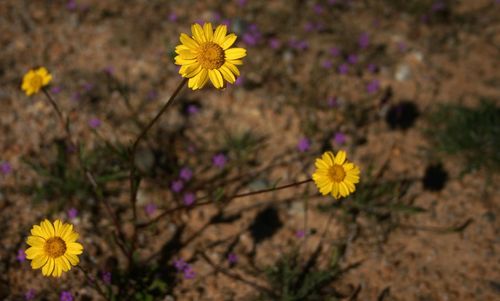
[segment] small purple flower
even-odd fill
[[[226,25],[228,27],[232,26],[231,25],[231,20],[229,19],[225,19],[220,22],[222,25]]]
[[[372,63],[371,63],[367,66],[367,70],[372,73],[376,73],[378,70],[378,66],[376,64]]]
[[[308,42],[303,40],[291,39],[289,42],[290,47],[297,50],[301,51],[305,50],[309,47]]]
[[[194,204],[196,200],[195,194],[190,192],[186,193],[185,193],[183,197],[183,202],[186,206],[190,206]]]
[[[69,219],[74,219],[76,218],[78,214],[78,210],[75,208],[71,208],[67,211],[67,215]]]
[[[176,193],[179,193],[184,187],[184,182],[181,180],[176,180],[172,182],[171,187],[172,191]]]
[[[34,299],[36,294],[34,289],[29,289],[25,294],[25,300],[28,301],[32,300]]]
[[[332,107],[336,107],[338,106],[338,102],[336,97],[330,97],[327,99],[327,103],[329,107],[334,108]]]
[[[12,167],[10,163],[6,161],[5,161],[0,164],[0,170],[2,174],[7,175],[11,173],[12,171]]]
[[[243,84],[245,80],[243,76],[239,76],[236,80],[234,84],[235,86],[239,86],[243,85]]]
[[[302,230],[297,230],[295,234],[296,237],[299,238],[304,238],[305,236],[305,231],[301,229]]]
[[[185,280],[186,279],[194,279],[196,277],[196,273],[195,272],[191,266],[192,265],[187,265],[184,270],[183,272]]]
[[[145,207],[144,209],[147,215],[151,217],[152,216],[153,216],[157,209],[157,208],[156,204],[152,203],[148,203]]]
[[[69,0],[66,5],[66,8],[69,10],[73,10],[77,9],[77,4],[75,0]]]
[[[171,22],[176,22],[178,18],[177,14],[176,14],[173,12],[171,12],[168,16],[168,20]]]
[[[227,261],[228,259],[229,264],[233,265],[237,263],[238,262],[238,258],[236,254],[234,253],[229,253],[227,257]]]
[[[300,139],[297,145],[298,150],[301,152],[305,152],[310,149],[310,141],[309,139],[304,137]]]
[[[105,271],[101,273],[101,278],[103,282],[107,285],[110,285],[112,280],[112,276],[111,272]]]
[[[189,104],[187,108],[187,113],[190,115],[194,115],[198,113],[199,111],[199,107],[197,105],[193,104]]]
[[[340,55],[341,53],[340,49],[337,47],[332,47],[329,52],[330,52],[330,54],[334,57],[336,57]]]
[[[323,68],[328,69],[332,68],[333,65],[332,61],[328,60],[324,60],[321,65]]]
[[[258,44],[259,40],[259,36],[252,33],[245,33],[242,38],[245,44],[249,45],[250,46],[254,46]]]
[[[338,73],[342,75],[344,75],[348,73],[349,71],[349,67],[347,63],[342,63],[338,68]]]
[[[68,291],[62,291],[60,297],[60,301],[73,301],[73,297],[71,293]]]
[[[227,162],[227,157],[222,153],[218,153],[220,154],[216,154],[212,159],[212,164],[220,168],[223,168]]]
[[[322,7],[320,4],[315,4],[313,8],[314,12],[319,15],[323,13],[324,11],[323,5]]]
[[[356,64],[358,61],[358,56],[355,54],[350,54],[347,58],[347,62],[352,65]]]
[[[178,272],[181,272],[189,265],[181,258],[174,260],[173,264],[175,268]]]
[[[358,44],[361,49],[365,49],[369,46],[370,42],[369,36],[368,33],[363,33],[359,36],[358,40]]]
[[[60,86],[53,86],[50,90],[50,92],[54,94],[58,94],[62,91],[62,87]]]
[[[22,263],[23,262],[26,260],[26,255],[25,250],[21,248],[21,249],[18,250],[16,258],[18,262]]]
[[[371,94],[375,93],[379,90],[380,86],[380,82],[376,79],[375,79],[368,83],[366,88],[368,93]]]
[[[269,46],[273,49],[275,50],[281,47],[281,43],[279,39],[275,38],[271,38],[269,41]]]
[[[180,170],[179,175],[179,177],[184,180],[187,181],[188,181],[192,178],[193,174],[193,173],[189,167],[184,167]]]
[[[344,144],[346,142],[346,138],[345,134],[344,134],[340,132],[335,133],[335,134],[333,139],[335,144],[340,145]]]
[[[96,129],[100,127],[102,123],[101,122],[98,118],[92,118],[88,121],[88,125],[93,129]]]

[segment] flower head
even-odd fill
[[[24,249],[20,248],[22,249],[19,249],[17,254],[16,259],[20,262],[24,262],[26,258],[26,255]]]
[[[189,78],[188,87],[194,90],[203,88],[210,79],[215,88],[219,89],[224,87],[224,80],[234,84],[236,77],[240,75],[237,65],[242,65],[242,58],[246,56],[246,49],[242,48],[230,48],[236,40],[237,36],[234,34],[227,35],[227,25],[218,25],[214,32],[211,23],[205,23],[203,27],[199,24],[191,25],[192,37],[182,33],[180,37],[181,44],[176,47],[175,51],[177,55],[175,58],[175,63],[181,66],[179,73],[182,77]]]
[[[78,210],[75,208],[71,208],[67,211],[67,215],[69,219],[75,219],[78,215]]]
[[[34,289],[29,289],[25,294],[25,300],[30,301],[28,300],[33,300],[35,297],[36,293]]]
[[[0,164],[0,170],[2,174],[7,175],[11,173],[12,171],[12,167],[10,163],[5,161],[1,163]]]
[[[300,139],[297,145],[298,150],[301,152],[305,152],[310,149],[311,144],[309,139],[304,137]]]
[[[319,190],[322,195],[331,194],[336,199],[347,196],[355,191],[355,184],[359,182],[359,177],[360,171],[358,167],[346,160],[346,155],[345,151],[339,151],[336,156],[332,152],[328,151],[323,154],[321,158],[316,159],[315,165],[316,169],[312,177]]]
[[[171,185],[171,190],[176,193],[181,192],[184,187],[184,182],[181,180],[174,180]]]
[[[21,88],[25,92],[28,97],[39,92],[42,87],[46,86],[50,83],[52,79],[52,75],[49,73],[45,67],[41,67],[37,69],[33,69],[29,71],[24,75]]]
[[[76,266],[79,262],[78,255],[82,253],[84,247],[79,243],[75,241],[79,238],[79,234],[73,231],[73,225],[62,223],[59,219],[52,223],[48,220],[43,220],[40,225],[34,225],[31,230],[31,234],[27,239],[27,244],[31,246],[25,252],[28,259],[32,260],[31,265],[33,269],[37,269],[42,268],[42,275],[47,276],[60,277],[62,273],[70,270],[72,266]]]
[[[60,301],[73,301],[73,297],[71,293],[72,292],[66,291],[62,291],[60,297]]]
[[[184,193],[183,199],[183,203],[187,206],[191,206],[196,201],[196,197],[194,193],[189,192],[185,194]]]
[[[216,166],[220,168],[223,168],[227,162],[227,158],[223,153],[219,153],[219,154],[214,155],[212,159],[212,163]]]

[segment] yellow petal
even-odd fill
[[[33,247],[43,247],[45,244],[45,239],[38,236],[29,236],[26,241],[28,245],[32,246]]]
[[[200,24],[199,24],[196,23],[191,26],[191,30],[193,35],[194,40],[201,44],[207,41],[203,31],[203,29]]]
[[[55,263],[53,258],[48,258],[47,263],[43,266],[42,270],[42,274],[45,276],[50,276],[52,273],[54,269]]]
[[[49,220],[45,219],[41,224],[42,229],[47,233],[49,237],[51,237],[55,236],[54,232],[54,228],[52,224]]]
[[[74,242],[79,238],[79,234],[76,232],[69,232],[69,234],[66,234],[65,238],[64,239],[65,243],[69,243]]]
[[[322,159],[327,165],[329,167],[333,166],[334,156],[332,152],[328,151],[329,152],[325,152],[322,156]]]
[[[42,255],[35,257],[31,262],[31,267],[34,269],[38,269],[45,265],[46,264],[48,260],[48,256],[44,255]]]
[[[218,89],[223,87],[223,79],[221,74],[218,70],[214,69],[213,70],[209,70],[208,73],[210,79],[215,88],[219,88]]]
[[[208,23],[205,23],[203,27],[204,34],[206,38],[207,41],[213,41],[213,30],[212,25],[209,21]]]
[[[61,237],[62,223],[60,220],[56,220],[54,223],[55,236],[57,236]]]
[[[333,183],[332,188],[332,196],[337,199],[339,198],[339,184],[337,183]]]
[[[26,250],[25,249],[26,258],[31,260],[38,256],[46,254],[45,253],[43,247],[31,247]]]
[[[42,238],[47,239],[49,238],[49,235],[44,231],[43,230],[39,225],[34,225],[30,232],[31,232],[32,235],[42,237]]]
[[[230,60],[234,60],[242,58],[246,56],[246,49],[242,48],[230,48],[232,49],[227,49],[225,52],[225,57]]]
[[[206,83],[208,79],[208,70],[203,68],[202,68],[200,72],[195,76],[191,79],[189,79],[193,81],[191,88],[194,90],[201,89]]]
[[[339,188],[340,194],[344,197],[348,195],[349,195],[349,191],[345,183],[344,182],[340,182],[342,183],[339,183]]]
[[[66,253],[77,255],[81,254],[83,251],[83,247],[80,243],[72,242],[70,243],[68,243],[67,246]]]
[[[233,74],[230,70],[230,69],[223,65],[223,66],[220,67],[219,70],[226,81],[231,82],[229,83],[234,83],[236,80],[235,76]]]
[[[224,39],[226,35],[227,31],[227,26],[225,25],[220,25],[216,28],[213,40],[216,43],[220,45],[224,42]]]
[[[241,75],[240,74],[240,73],[237,67],[233,64],[226,61],[223,66],[227,67],[229,70],[237,76]]]
[[[66,241],[68,236],[72,233],[73,229],[73,225],[71,224],[63,224],[61,231],[59,236],[64,240]]]
[[[223,42],[219,45],[223,48],[223,50],[229,49],[228,48],[233,45],[237,38],[238,37],[234,34],[230,34],[225,37]]]
[[[334,163],[340,165],[341,165],[345,162],[346,158],[346,152],[341,150],[342,151],[339,151],[335,157]]]
[[[71,266],[68,260],[63,256],[56,258],[56,263],[55,261],[56,266],[60,266],[61,267],[63,272],[70,270]]]
[[[62,266],[60,262],[60,258],[56,258],[55,260],[54,258],[54,270],[52,274],[52,276],[57,278],[62,276]]]
[[[195,50],[199,48],[199,46],[198,42],[194,40],[190,37],[187,35],[183,33],[181,33],[180,38],[181,43],[185,45],[187,47],[192,50]]]
[[[74,255],[75,254],[70,254],[66,253],[64,256],[70,263],[71,265],[75,266],[79,263],[79,259],[78,256]]]

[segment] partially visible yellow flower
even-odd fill
[[[355,191],[355,184],[359,182],[359,178],[360,170],[356,165],[346,160],[346,152],[341,150],[335,156],[332,152],[328,151],[323,154],[321,158],[317,158],[315,164],[316,168],[317,168],[312,177],[319,190],[322,195],[326,195],[330,193],[336,199],[347,196]]]
[[[37,69],[33,69],[29,71],[24,75],[22,85],[21,87],[25,92],[28,97],[39,92],[40,89],[50,83],[52,79],[52,75],[49,73],[45,67],[41,67]]]
[[[230,48],[236,40],[237,36],[232,33],[227,36],[227,29],[226,25],[218,25],[214,32],[211,23],[205,23],[203,27],[198,24],[191,25],[192,37],[181,32],[180,39],[181,44],[176,47],[175,51],[178,55],[175,58],[175,64],[181,65],[179,73],[182,77],[189,78],[188,87],[194,90],[203,88],[210,79],[214,87],[220,89],[225,86],[224,80],[230,83],[234,83],[240,74],[237,65],[242,65],[242,58],[246,56],[246,49],[242,48]]]
[[[31,267],[34,269],[42,268],[42,275],[47,276],[60,277],[62,273],[70,270],[72,266],[76,266],[79,262],[78,255],[83,252],[83,246],[79,243],[75,241],[79,238],[79,234],[73,231],[73,225],[69,224],[63,224],[59,219],[52,223],[46,219],[39,225],[34,225],[31,230],[31,234],[27,239],[27,244],[32,246],[25,251],[27,258],[31,260]]]

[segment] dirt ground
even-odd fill
[[[368,178],[368,169],[381,176],[379,182],[404,180],[409,183],[403,200],[427,211],[415,214],[392,212],[381,221],[362,214],[347,222],[341,213],[335,214],[323,239],[322,234],[331,216],[316,207],[335,202],[332,198],[319,196],[313,183],[253,197],[235,199],[223,207],[212,205],[179,211],[139,233],[139,259],[145,262],[171,266],[173,258],[187,258],[197,274],[194,279],[173,278],[168,292],[156,300],[254,300],[260,293],[249,282],[268,287],[261,271],[298,245],[304,258],[313,253],[320,241],[323,245],[318,266],[325,269],[334,245],[341,242],[347,245],[339,265],[344,268],[357,263],[329,285],[338,293],[338,300],[394,300],[415,301],[464,300],[496,300],[500,298],[499,190],[497,174],[488,183],[483,169],[461,176],[461,158],[439,156],[425,137],[426,115],[439,104],[456,103],[473,106],[484,98],[499,100],[500,5],[497,1],[256,1],[107,1],[0,1],[0,80],[0,162],[9,162],[13,170],[0,175],[0,300],[23,300],[30,289],[36,290],[35,300],[59,300],[60,291],[70,291],[77,300],[101,300],[77,268],[58,279],[48,279],[30,268],[29,261],[16,258],[32,225],[45,218],[67,218],[69,208],[78,208],[78,216],[72,219],[86,249],[80,264],[96,276],[103,271],[125,269],[127,260],[109,238],[113,225],[95,199],[88,195],[55,193],[37,198],[35,191],[49,184],[28,162],[50,165],[57,160],[57,142],[64,138],[64,133],[43,93],[27,98],[19,88],[23,74],[34,66],[45,66],[53,75],[52,92],[71,121],[74,134],[89,153],[106,142],[127,146],[139,132],[139,126],[152,118],[181,80],[172,58],[180,32],[188,33],[192,22],[230,22],[230,29],[238,34],[240,47],[247,47],[248,54],[241,69],[242,81],[219,92],[210,87],[196,92],[184,89],[175,105],[153,129],[140,151],[139,161],[150,171],[138,190],[139,222],[151,219],[143,208],[153,202],[158,208],[153,217],[180,198],[169,189],[181,166],[191,166],[195,179],[189,188],[199,197],[227,182],[225,189],[239,193],[309,179],[314,169],[314,160],[326,147],[345,150],[362,171],[361,181]],[[109,182],[109,200],[119,214],[125,233],[131,228],[127,178]],[[434,191],[423,188],[422,179],[428,166],[441,161],[448,176],[443,188]],[[405,101],[416,109],[408,126],[391,127],[390,111]],[[263,139],[247,151],[236,152],[227,139],[244,132]],[[264,238],[257,241],[251,227],[266,208],[272,212],[265,216]],[[213,154],[225,152],[230,160],[223,173],[211,165]],[[165,246],[179,233],[184,244],[170,258],[165,253]],[[342,74],[337,70],[350,54],[357,54],[357,62],[350,64],[348,74]],[[297,142],[307,136],[312,146],[305,152],[297,151]],[[255,172],[256,176],[241,185],[230,179]],[[331,142],[334,133],[345,133],[345,143]],[[366,32],[370,44],[361,50],[359,37]],[[238,262],[231,266],[227,261],[228,252],[238,255]],[[93,117],[103,122],[94,132],[89,125]],[[186,115],[186,104],[193,104],[199,111]],[[112,290],[119,291],[118,276],[114,272]],[[307,238],[297,237],[297,231],[306,229]],[[367,91],[375,79],[379,89]],[[222,213],[223,222],[213,222]],[[342,49],[337,57],[332,48]]]

